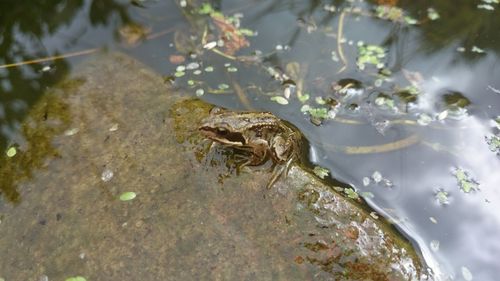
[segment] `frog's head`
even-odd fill
[[[221,109],[216,107],[211,110],[210,115],[202,120],[199,130],[204,136],[212,140],[219,142],[223,144],[234,146],[244,146],[247,142],[242,132],[237,125],[234,117],[232,112],[224,111]]]

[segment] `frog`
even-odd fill
[[[301,143],[301,135],[299,131],[284,121],[269,112],[242,112],[226,110],[218,107],[214,107],[208,116],[202,120],[199,130],[204,137],[224,146],[243,152],[244,161],[238,165],[240,169],[245,166],[259,166],[269,161],[273,163],[272,167],[273,171],[267,187],[270,188],[282,175],[286,176],[291,165],[295,161],[299,159],[299,151]]]

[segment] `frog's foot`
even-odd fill
[[[294,159],[292,156],[291,158],[287,160],[287,162],[283,164],[279,164],[275,165],[269,181],[266,187],[269,189],[275,184],[278,179],[282,176],[286,177],[288,173],[290,166]]]
[[[234,162],[234,166],[236,169],[236,174],[238,175],[240,174],[242,170],[251,165],[251,157],[243,153],[233,154]]]

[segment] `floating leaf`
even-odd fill
[[[467,181],[463,181],[459,183],[463,191],[467,193],[471,192],[472,190],[476,190],[478,186],[479,185],[473,182]]]
[[[349,198],[354,199],[358,199],[359,197],[359,196],[353,188],[347,188],[343,190],[345,191],[344,192]]]
[[[196,95],[196,96],[200,97],[200,96],[204,95],[204,90],[202,89],[197,89],[195,93]]]
[[[378,68],[384,68],[384,63],[380,60],[385,57],[385,51],[382,47],[375,45],[367,45],[358,42],[358,56],[357,63],[358,67],[362,70],[365,68],[365,64],[370,64],[374,65]]]
[[[178,78],[179,78],[185,75],[185,72],[182,71],[178,71],[174,73],[174,76]]]
[[[329,175],[329,170],[325,168],[319,166],[315,166],[313,170],[313,171],[316,175],[322,179]]]
[[[229,85],[225,84],[226,83],[222,83],[218,85],[218,88],[221,90],[225,90],[229,88]]]
[[[476,46],[473,46],[471,50],[472,52],[479,53],[483,53],[486,52],[482,49]]]
[[[85,278],[81,276],[74,276],[76,277],[71,277],[66,279],[65,281],[86,281],[86,278]]]
[[[312,108],[308,111],[311,116],[315,118],[326,119],[328,116],[328,110],[325,108]]]
[[[435,195],[435,197],[439,204],[444,205],[450,204],[449,203],[448,192],[447,192],[443,190],[438,190]]]
[[[310,97],[310,95],[308,94],[304,94],[298,97],[298,98],[301,103],[303,103],[307,101]]]
[[[6,152],[7,157],[14,157],[17,153],[17,151],[15,147],[13,146],[9,148]]]
[[[460,189],[466,193],[480,189],[479,188],[479,183],[477,182],[471,177],[469,175],[467,172],[460,168],[456,168],[454,172],[454,174],[458,182]]]
[[[285,105],[286,105],[290,102],[287,99],[281,96],[275,96],[271,97],[271,100],[277,102],[278,104]]]
[[[309,112],[309,111],[311,108],[311,106],[306,104],[302,106],[300,110],[301,112],[305,113]]]
[[[122,193],[119,197],[119,199],[122,201],[128,201],[134,199],[136,197],[136,193],[134,192],[126,192]]]
[[[204,15],[213,14],[211,13],[215,12],[215,11],[212,6],[208,3],[203,3],[199,9],[198,8],[198,13]]]
[[[460,169],[456,169],[455,174],[456,177],[458,181],[462,181],[467,179],[467,176],[464,170]]]
[[[436,20],[440,18],[440,17],[437,11],[433,8],[428,8],[427,11],[427,15],[430,20]]]

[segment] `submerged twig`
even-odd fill
[[[335,147],[335,149],[339,150],[347,154],[367,154],[388,152],[402,149],[409,146],[419,143],[422,139],[416,134],[409,136],[409,137],[392,142],[384,144],[371,146],[347,146]]]
[[[339,56],[343,64],[342,68],[337,72],[337,74],[342,72],[346,69],[347,65],[347,61],[344,55],[343,50],[341,43],[343,31],[343,26],[345,14],[344,10],[340,15],[339,20],[337,35],[337,50],[339,54]]]
[[[237,58],[231,55],[226,54],[223,52],[215,48],[214,48],[210,49],[210,50],[224,57],[232,60],[236,60]]]
[[[148,35],[145,39],[148,40],[156,39],[157,38],[170,33],[174,30],[175,30],[175,27],[171,27],[164,30],[154,33]]]
[[[254,109],[251,105],[251,104],[246,95],[239,84],[233,79],[231,79],[232,81],[232,85],[239,99],[244,106],[246,110],[253,111]]]

